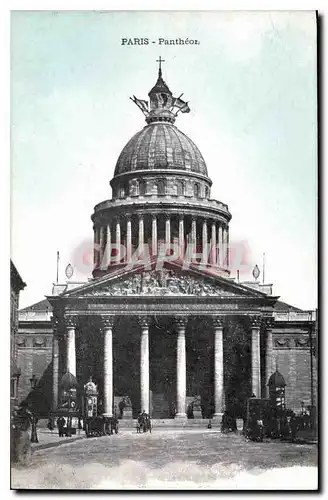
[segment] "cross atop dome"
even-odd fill
[[[159,77],[161,77],[162,76],[161,63],[166,61],[163,59],[162,60],[160,55],[159,57],[159,60],[156,60],[156,62],[159,62]]]

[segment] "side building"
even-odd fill
[[[19,311],[19,326],[16,338],[17,362],[21,370],[20,382],[18,390],[18,395],[19,401],[26,401],[41,415],[46,417],[51,410],[52,378],[52,341],[53,337],[52,322],[52,308],[47,299],[43,300]]]
[[[18,391],[19,383],[21,372],[17,358],[17,336],[19,320],[18,315],[20,290],[21,292],[26,286],[15,266],[11,260],[10,263],[10,284],[11,288],[10,305],[10,354],[11,358],[10,363],[10,399],[11,407],[17,404],[20,399]]]

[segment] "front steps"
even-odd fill
[[[151,419],[152,425],[154,429],[156,428],[200,428],[207,429],[209,421],[208,419]],[[119,428],[123,429],[134,428],[136,427],[137,419],[123,419],[119,421]],[[221,420],[211,420],[212,428],[220,428]]]

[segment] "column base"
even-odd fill
[[[187,416],[186,413],[176,413],[175,417],[173,418],[178,419],[182,420],[181,419],[187,420]]]
[[[110,418],[114,416],[113,415],[112,413],[103,413],[103,416],[106,417]]]

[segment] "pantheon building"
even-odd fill
[[[211,181],[206,163],[196,144],[176,126],[180,114],[189,112],[189,105],[179,97],[175,97],[163,79],[160,62],[158,77],[146,100],[132,98],[145,117],[146,125],[128,141],[118,158],[111,181],[112,197],[97,204],[91,216],[94,236],[94,268],[92,278],[82,285],[71,284],[55,285],[52,294],[46,298],[52,314],[51,379],[51,405],[54,410],[59,404],[61,378],[67,372],[75,375],[81,388],[91,376],[98,386],[104,414],[110,416],[123,397],[129,397],[134,418],[142,409],[159,419],[173,418],[183,420],[191,416],[190,411],[193,402],[197,401],[199,413],[203,418],[220,417],[225,408],[233,408],[236,414],[242,414],[246,399],[252,395],[264,398],[267,394],[267,383],[280,358],[279,370],[283,372],[285,358],[277,355],[274,332],[283,352],[286,335],[296,351],[295,334],[299,340],[298,349],[308,349],[309,342],[307,313],[294,322],[292,330],[287,320],[277,329],[277,311],[278,297],[272,295],[272,286],[257,281],[242,283],[231,277],[229,269],[229,225],[232,216],[226,203],[211,198]],[[23,319],[20,323],[20,334],[24,336]],[[294,355],[294,365],[296,374],[298,361]],[[293,307],[292,314],[301,310]]]

